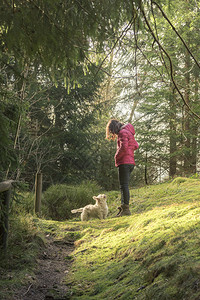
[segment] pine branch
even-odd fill
[[[151,1],[151,9],[154,21],[155,33],[156,31],[157,39],[159,40],[157,27],[156,22],[155,16],[154,13],[153,4],[152,0]],[[168,75],[169,75],[167,66],[164,58],[163,53],[164,52],[160,51],[161,57],[161,63],[164,63],[164,65],[166,69]]]
[[[102,68],[102,64],[101,66],[96,66],[95,63],[94,63],[85,55],[84,54],[85,59],[92,65],[97,69],[97,72],[93,75],[96,76],[100,70],[110,77],[112,76],[112,75]]]
[[[134,19],[133,16],[130,21],[123,31],[122,32],[121,34],[117,39],[111,49],[108,53],[104,58],[99,66],[97,71],[95,75],[99,74],[98,73],[105,61],[112,52],[116,46],[119,41],[123,38],[131,27],[133,23]]]
[[[140,46],[137,45],[138,50],[140,51],[143,56],[147,61],[150,66],[155,69],[158,74],[159,74],[162,79],[163,82],[167,82],[166,81],[163,77],[163,75],[157,67],[151,63],[151,62],[145,54],[140,47]]]
[[[200,68],[200,65],[194,56],[184,40],[178,32],[174,26],[168,18],[162,9],[159,4],[153,1],[152,3],[156,5],[161,12],[163,16],[167,21],[175,32],[182,42],[189,53],[190,55],[193,59],[197,66]]]
[[[50,25],[54,26],[64,37],[65,38],[66,38],[66,34],[63,30],[59,25],[55,23],[55,19],[54,21],[49,14],[44,10],[33,0],[29,0],[29,2],[33,4],[38,11],[40,11],[41,14],[48,20]],[[81,46],[78,45],[74,43],[74,40],[72,40],[68,37],[67,36],[67,41],[69,44],[70,42],[72,46],[76,48],[82,49],[84,47],[81,44],[81,43],[79,40]]]
[[[154,40],[162,51],[164,52],[167,57],[169,61],[170,67],[170,76],[173,83],[175,87],[175,88],[183,101],[185,106],[186,106],[191,113],[199,119],[200,119],[200,116],[191,109],[191,108],[186,101],[183,95],[179,89],[174,78],[173,73],[173,66],[172,61],[170,56],[163,46],[161,44],[155,35],[152,29],[150,24],[147,19],[146,15],[142,7],[141,10],[141,11],[144,18],[146,24],[151,34],[154,39]]]

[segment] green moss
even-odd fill
[[[103,222],[96,220],[92,221],[81,233],[84,241],[74,252],[75,258],[72,270],[71,279],[73,278],[72,289],[72,300],[77,298],[84,299],[153,299],[182,299],[184,292],[183,281],[188,290],[188,299],[193,299],[199,292],[199,286],[197,282],[199,271],[195,266],[199,259],[200,254],[199,247],[200,228],[199,221],[200,212],[199,201],[200,189],[199,180],[188,179],[178,180],[173,183],[167,183],[160,185],[131,190],[131,199],[135,201],[130,204],[132,216],[128,217],[108,219]],[[81,294],[77,292],[77,284],[82,282]],[[83,289],[85,280],[92,288]],[[116,197],[112,205],[118,206]],[[191,287],[196,286],[196,290]]]

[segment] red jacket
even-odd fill
[[[118,134],[117,143],[117,150],[115,156],[115,166],[117,167],[122,164],[133,164],[135,165],[134,155],[134,151],[139,148],[139,146],[134,136],[135,134],[134,126],[129,123],[130,124],[123,125],[121,129]]]

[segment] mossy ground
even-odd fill
[[[131,190],[130,208],[132,213],[130,217],[112,218],[116,213],[116,208],[120,204],[119,193],[114,191],[108,193],[109,217],[105,220],[91,220],[87,222],[81,222],[79,216],[71,221],[60,222],[38,219],[32,221],[39,235],[42,232],[52,234],[56,240],[75,240],[75,250],[71,256],[66,258],[73,261],[70,274],[66,275],[66,283],[69,287],[70,299],[145,299],[154,300],[158,299],[181,300],[186,299],[190,300],[200,299],[200,179],[177,178],[173,182]],[[0,286],[4,287],[1,279]]]
[[[81,223],[81,238],[76,242],[77,247],[74,253],[74,262],[70,276],[66,282],[71,285],[72,299],[171,299],[200,299],[200,200],[200,181],[195,179],[177,178],[174,182],[132,190],[131,191],[131,208],[132,216],[120,218],[110,218],[104,221],[93,220],[86,223]],[[113,201],[110,206],[112,215],[114,214]],[[117,194],[110,192],[110,199],[114,198]]]

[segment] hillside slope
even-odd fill
[[[163,299],[189,299],[194,300],[200,299],[200,183],[199,179],[176,178],[173,182],[131,190],[131,209],[132,213],[131,217],[113,218],[114,210],[119,203],[118,192],[112,192],[108,193],[108,204],[110,208],[110,217],[106,220],[92,220],[88,222],[68,222],[68,226],[74,227],[74,234],[81,237],[75,242],[76,248],[73,257],[74,261],[71,273],[67,280],[67,284],[71,287],[71,299],[147,299],[152,300]]]

